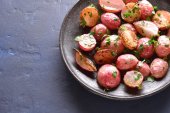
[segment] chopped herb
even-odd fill
[[[116,53],[112,51],[112,53],[111,51],[112,56],[116,56],[117,54]]]
[[[96,50],[97,51],[101,49],[98,47],[95,48]]]
[[[121,25],[120,30],[124,31],[128,29],[124,26],[122,26]]]
[[[114,21],[118,21],[118,18],[114,18]]]
[[[76,36],[74,40],[76,41],[80,41],[81,40],[81,36]]]
[[[107,35],[111,33],[110,32],[107,28]]]
[[[148,76],[146,80],[149,82],[154,82],[155,81],[154,77],[150,76]]]
[[[85,27],[86,26],[86,22],[84,18],[82,18],[80,22],[80,26]]]
[[[91,3],[89,6],[91,7],[95,7],[95,5]]]
[[[141,75],[142,74],[138,74],[134,77],[135,81],[138,81],[140,79]]]
[[[143,51],[144,47],[144,45],[142,43],[139,47],[139,50],[142,51]]]
[[[157,15],[160,17],[162,15],[158,13]]]
[[[134,54],[138,59],[140,55],[139,51],[135,51],[137,50],[133,51]]]
[[[92,17],[92,12],[88,12],[89,16]]]
[[[136,4],[132,10],[134,14],[136,10],[139,10],[139,6]]]
[[[126,18],[127,18],[131,16],[132,16],[131,10],[130,12],[128,12],[130,11],[126,12],[122,15]]]
[[[117,75],[117,72],[115,70],[112,74],[112,75],[115,79]]]
[[[132,61],[135,59],[131,58],[129,59]]]
[[[110,40],[109,36],[106,40],[106,44],[109,45],[110,45]]]
[[[93,35],[95,34],[95,32],[91,32],[88,34]]]
[[[143,36],[139,34],[137,34],[138,39],[142,38]]]
[[[151,62],[152,61],[148,59],[144,59],[147,64],[150,64]]]
[[[141,83],[138,87],[139,91],[140,90],[143,88]]]
[[[146,20],[151,21],[151,18],[149,17],[147,17]]]
[[[153,7],[156,12],[158,9],[158,8],[159,7],[155,6]]]
[[[148,42],[148,45],[156,44],[157,42],[154,38],[153,36]]]
[[[102,35],[102,32],[98,32],[99,35]]]

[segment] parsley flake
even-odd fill
[[[155,81],[154,77],[150,76],[148,76],[146,80],[149,82],[154,82]]]
[[[109,45],[110,45],[110,41],[111,43],[109,36],[106,40],[106,44]]]
[[[117,76],[117,72],[115,70],[112,74],[112,75],[115,79]]]

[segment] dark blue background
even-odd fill
[[[169,113],[170,111],[170,88],[169,88],[158,94],[144,99],[132,101],[118,101],[106,99],[93,94],[84,89],[73,77],[67,69],[62,60],[59,49],[59,32],[63,19],[67,12],[78,0],[0,0],[0,113]]]

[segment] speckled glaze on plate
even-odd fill
[[[79,25],[79,17],[80,11],[91,3],[98,5],[96,0],[79,0],[69,12],[66,16],[63,22],[60,33],[60,48],[62,56],[66,65],[72,74],[75,78],[77,80],[86,88],[90,91],[96,94],[110,99],[123,100],[128,100],[137,99],[145,97],[150,96],[158,92],[167,87],[170,83],[170,72],[168,71],[167,75],[163,79],[159,81],[151,82],[144,81],[143,85],[143,89],[139,91],[132,91],[128,90],[122,83],[119,87],[112,91],[108,92],[103,91],[98,85],[95,78],[96,74],[88,73],[84,71],[78,67],[75,61],[75,52],[73,48],[77,47],[76,46],[76,42],[74,40],[75,37],[84,33],[86,33],[86,31],[82,29]],[[170,0],[149,0],[152,4],[158,6],[159,9],[163,9],[169,11],[170,11]]]

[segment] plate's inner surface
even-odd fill
[[[79,16],[80,12],[83,8],[87,6],[91,3],[97,4],[97,0],[80,0],[73,8],[66,17],[63,23],[63,25],[61,29],[60,41],[61,51],[63,54],[64,59],[67,65],[67,66],[72,73],[82,84],[95,93],[99,94],[100,95],[105,96],[109,98],[117,98],[122,99],[135,98],[142,97],[146,95],[152,94],[167,86],[170,82],[170,74],[168,70],[167,76],[162,79],[163,80],[152,82],[154,83],[145,81],[143,84],[143,89],[139,91],[131,91],[127,90],[125,86],[122,84],[116,89],[112,91],[108,92],[103,91],[98,85],[94,76],[96,75],[94,73],[94,75],[85,72],[78,67],[75,62],[75,51],[72,49],[76,47],[76,43],[74,40],[75,37],[84,33],[83,29],[79,26]],[[149,0],[154,6],[158,6],[159,9],[163,9],[169,11],[170,11],[170,0]],[[70,76],[72,75],[67,75]]]

